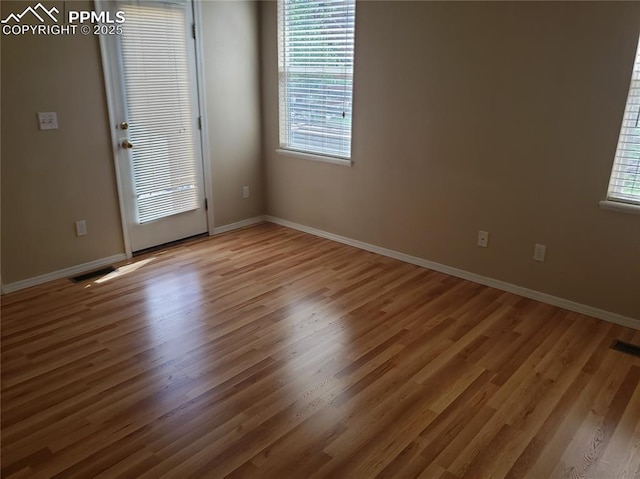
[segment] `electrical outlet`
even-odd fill
[[[38,112],[38,119],[40,131],[41,130],[58,129],[58,121],[56,112]]]
[[[477,244],[480,247],[488,247],[488,243],[489,233],[485,231],[480,230],[478,233]]]
[[[533,257],[534,261],[544,262],[545,261],[546,251],[546,245],[539,244],[535,244],[534,249],[534,253]]]
[[[86,221],[84,220],[80,220],[75,222],[76,234],[78,237],[87,235]]]
[[[249,186],[243,186],[242,189],[242,194],[244,199],[245,199],[249,198],[250,194],[250,191]]]

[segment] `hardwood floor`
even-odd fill
[[[640,478],[640,359],[608,349],[615,339],[640,343],[639,332],[275,225],[265,224],[138,257],[103,280],[74,284],[64,279],[2,297],[2,477],[102,477],[153,478],[157,477],[348,478],[399,477],[446,478]]]

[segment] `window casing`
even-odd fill
[[[608,200],[636,205],[640,205],[640,43],[636,54],[628,97],[623,118],[621,130],[617,147],[607,195]]]
[[[347,159],[351,158],[351,140],[355,7],[355,0],[278,0],[279,95],[280,148],[310,154]]]

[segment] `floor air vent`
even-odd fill
[[[627,354],[635,356],[640,358],[640,346],[618,340],[617,340],[611,345],[611,349]]]
[[[77,283],[85,281],[106,275],[116,270],[113,266],[109,266],[104,268],[90,272],[70,278],[71,282]]]

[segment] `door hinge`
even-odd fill
[[[192,25],[192,35],[195,40],[196,38],[196,25],[194,22]]]
[[[198,118],[198,129],[202,130],[202,118],[200,115]]]
[[[208,210],[208,201],[206,197],[204,200],[204,207],[207,212]]]

